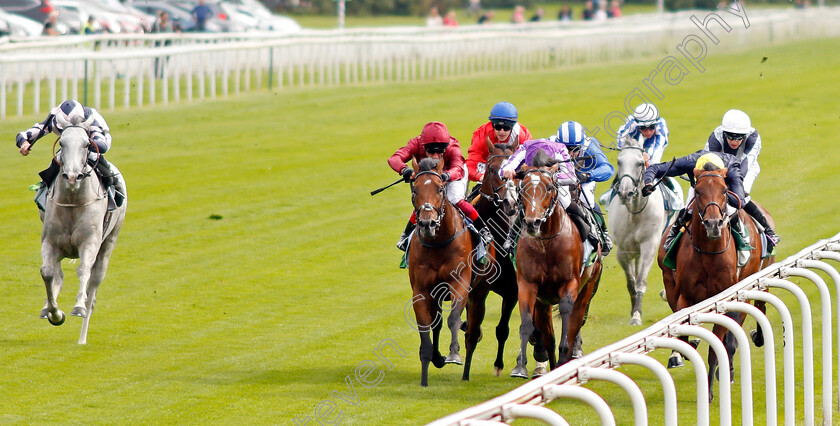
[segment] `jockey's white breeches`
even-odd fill
[[[590,209],[594,209],[596,201],[595,194],[596,182],[590,181],[581,184],[581,192],[580,197],[582,202],[586,204]]]
[[[447,182],[446,186],[446,190],[447,198],[452,204],[456,204],[465,198],[468,181],[468,173],[467,166],[464,164],[462,168],[463,170],[463,176],[460,180]]]
[[[694,197],[694,187],[690,187],[687,195],[686,204],[686,213],[692,213],[695,206],[693,205]],[[737,213],[737,209],[729,204],[727,201],[726,208],[726,215],[731,216]]]

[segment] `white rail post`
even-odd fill
[[[646,426],[648,422],[647,408],[644,397],[641,390],[635,382],[624,374],[614,370],[599,368],[582,367],[578,369],[578,380],[582,384],[590,380],[601,380],[610,382],[619,386],[627,393],[631,400],[634,412],[635,426]]]
[[[769,287],[781,288],[790,292],[795,296],[801,307],[803,343],[803,381],[804,393],[805,425],[814,425],[814,377],[813,354],[813,334],[810,304],[804,291],[795,284],[787,280],[781,279],[766,278],[766,279],[759,280]]]
[[[737,341],[739,350],[739,355],[741,363],[741,387],[742,425],[750,425],[754,424],[752,404],[753,399],[752,388],[752,379],[751,360],[749,344],[749,340],[741,325],[731,318],[725,315],[718,313],[695,313],[690,316],[689,320],[692,325],[698,325],[702,323],[709,323],[719,325],[731,332]]]
[[[689,344],[678,339],[666,337],[646,338],[646,345],[650,348],[664,348],[674,350],[678,352],[690,361],[694,369],[696,378],[697,410],[697,426],[705,426],[709,425],[709,398],[708,379],[704,362],[700,354]]]
[[[551,426],[569,426],[568,422],[555,412],[545,407],[539,406],[534,406],[519,404],[509,404],[502,407],[502,415],[504,419],[529,418],[540,420]]]
[[[835,269],[830,267],[824,262],[821,263],[826,267],[814,266],[821,269],[830,276],[835,283],[836,298],[837,302],[836,305],[840,310],[840,275]],[[840,262],[840,254],[832,251],[818,251],[812,254],[817,259],[828,259]],[[837,326],[836,328],[838,347],[840,347],[840,313],[837,314]],[[838,350],[838,360],[837,376],[838,386],[840,386],[840,350]],[[840,406],[840,389],[837,394],[838,402],[838,406]],[[832,244],[829,244],[829,249],[831,248]],[[838,245],[838,249],[840,249],[840,245]]]
[[[637,365],[647,368],[655,374],[660,381],[663,390],[664,418],[666,426],[677,425],[677,403],[676,390],[674,382],[666,367],[650,356],[638,354],[617,352],[611,355],[610,363],[614,365],[630,364]]]
[[[815,273],[804,268],[814,268],[826,271],[834,271],[826,263],[813,260],[803,259],[796,262],[797,268],[785,268],[780,271],[782,278],[789,276],[799,276],[810,280],[816,284],[820,292],[821,304],[821,322],[822,329],[820,335],[824,336],[822,342],[822,364],[823,380],[822,411],[824,424],[832,424],[832,393],[833,389],[832,374],[832,341],[831,318],[832,314],[830,290],[824,280]],[[824,339],[828,335],[828,342]]]
[[[727,352],[721,340],[712,332],[702,327],[690,325],[674,325],[670,327],[671,336],[695,336],[707,342],[716,355],[718,359],[719,384],[720,424],[724,426],[731,426],[731,389],[730,366]],[[710,377],[714,372],[709,371]]]
[[[616,422],[611,410],[607,403],[596,393],[588,389],[579,386],[550,384],[543,387],[542,390],[544,401],[550,401],[556,399],[566,398],[573,399],[586,403],[591,406],[599,417],[602,426],[615,426]]]
[[[772,326],[767,317],[757,308],[747,303],[730,301],[719,304],[718,308],[724,312],[728,311],[745,313],[753,317],[759,325],[763,335],[764,341],[765,381],[765,390],[766,402],[765,400],[766,416],[765,423],[769,425],[773,425],[777,424],[777,400],[776,389],[775,344]],[[741,296],[742,292],[737,292],[738,300],[741,300]]]
[[[785,392],[784,402],[785,426],[793,426],[795,423],[795,370],[794,347],[794,341],[792,317],[786,305],[776,296],[765,291],[750,290],[742,293],[744,297],[750,300],[762,301],[771,305],[779,312],[783,325],[783,360],[784,384]],[[766,285],[761,287],[766,289]]]

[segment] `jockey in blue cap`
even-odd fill
[[[567,147],[573,159],[577,159],[576,163],[577,177],[580,183],[581,191],[580,197],[582,202],[589,210],[593,212],[598,226],[601,232],[602,246],[602,252],[605,256],[611,251],[612,243],[606,228],[606,224],[599,206],[595,201],[595,192],[596,182],[602,182],[607,180],[614,174],[615,170],[601,150],[599,142],[594,138],[587,136],[583,127],[580,123],[573,121],[567,121],[560,125],[556,134],[550,137],[550,140],[562,143]]]

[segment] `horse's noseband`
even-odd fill
[[[445,215],[445,209],[447,200],[446,189],[446,185],[443,181],[442,177],[435,171],[422,171],[415,175],[414,181],[416,181],[418,177],[424,174],[430,174],[438,177],[443,185],[441,193],[442,197],[441,203],[439,207],[436,207],[428,202],[421,205],[417,206],[415,202],[416,195],[416,191],[414,183],[411,183],[412,203],[415,208],[415,217],[419,218],[420,211],[435,211],[437,215],[437,219],[434,222],[434,227],[440,227],[441,222]]]
[[[552,192],[552,197],[550,201],[550,207],[546,209],[543,216],[536,220],[544,224],[553,213],[559,200],[559,191],[551,173],[545,170],[535,169],[531,169],[525,173],[525,178],[535,173],[540,173],[541,177],[547,177],[553,183],[545,185],[541,179],[536,179],[532,178],[529,183],[533,182],[532,185],[546,186],[548,192]],[[525,182],[524,176],[520,183],[519,192],[518,209],[524,213],[524,206],[523,195],[526,183]]]

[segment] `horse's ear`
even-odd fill
[[[444,172],[444,168],[445,162],[443,158],[439,158],[436,165],[436,170],[438,174],[442,174]]]
[[[560,165],[560,163],[555,163],[555,164],[551,166],[548,170],[552,175],[556,174],[558,172]]]
[[[414,158],[412,158],[411,165],[412,169],[416,172],[420,171],[419,170],[419,166],[417,162]]]
[[[519,134],[517,134],[511,143],[511,149],[514,151],[518,148],[519,144]]]
[[[488,153],[492,153],[494,148],[494,146],[489,136],[490,135],[486,136],[486,144],[488,151]]]

